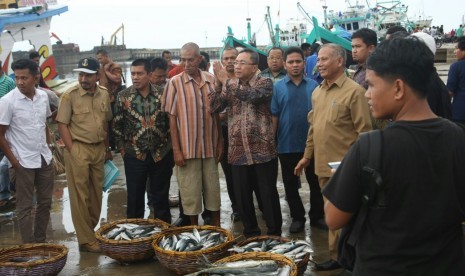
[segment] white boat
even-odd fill
[[[58,5],[55,0],[37,0],[35,1],[21,1],[18,3],[33,3],[33,6],[23,6],[16,8],[10,8],[0,9],[0,59],[2,62],[4,72],[11,73],[11,64],[13,61],[13,55],[12,50],[15,42],[28,41],[40,55],[40,64],[42,74],[45,80],[50,80],[55,79],[58,75],[56,68],[50,40],[50,26],[52,17],[68,11],[67,5]],[[17,2],[15,1],[3,1],[6,2]]]

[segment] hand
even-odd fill
[[[226,82],[227,78],[227,73],[225,69],[222,65],[220,61],[217,61],[213,62],[213,70],[215,77],[219,84],[223,84]]]
[[[294,170],[294,174],[297,176],[301,176],[304,168],[305,169],[310,163],[310,160],[304,157],[298,163]]]
[[[19,161],[17,159],[16,162],[12,163],[12,167],[16,170],[18,170],[21,166]]]
[[[121,148],[120,151],[121,157],[124,158],[125,152],[124,148]]]
[[[181,151],[174,151],[174,160],[176,165],[180,167],[183,167],[185,165],[185,161],[183,155]]]
[[[113,157],[111,151],[107,151],[105,157],[105,161],[109,160],[113,160]]]

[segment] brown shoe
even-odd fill
[[[83,252],[100,253],[102,252],[100,247],[97,241],[95,241],[93,242],[80,245],[80,251]]]

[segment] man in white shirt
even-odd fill
[[[10,170],[14,170],[17,200],[16,205],[17,213],[21,236],[23,243],[42,243],[46,241],[46,231],[49,220],[54,180],[54,169],[50,147],[50,137],[45,119],[51,115],[48,97],[44,91],[34,88],[38,78],[38,66],[32,60],[22,59],[15,62],[13,66],[17,87],[9,93],[0,99],[0,148],[8,159]],[[34,209],[33,202],[33,195],[35,191],[37,204],[35,214],[30,212]]]

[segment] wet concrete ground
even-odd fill
[[[65,174],[56,177],[50,221],[47,232],[47,240],[52,243],[65,245],[69,250],[67,262],[60,275],[177,275],[168,270],[155,260],[129,264],[122,264],[104,255],[84,252],[79,252],[78,245],[71,217],[68,191]],[[317,262],[325,261],[328,257],[327,242],[327,232],[310,226],[307,218],[305,232],[297,234],[290,234],[288,230],[291,222],[281,178],[279,176],[278,185],[283,216],[283,236],[292,239],[305,239],[311,243],[314,249],[313,260]],[[120,155],[116,154],[113,161],[120,169],[120,175],[108,192],[104,193],[100,224],[126,218],[126,192],[123,162]],[[14,209],[9,211],[0,213],[0,247],[3,248],[20,244],[21,240]],[[224,177],[220,179],[221,185],[221,195],[222,201],[221,224],[223,228],[230,229],[236,238],[242,234],[242,222],[230,223],[231,210]],[[309,199],[309,188],[303,177],[300,193],[307,212],[310,206]],[[310,261],[305,275],[319,275],[323,276],[330,275],[335,272],[313,272],[313,265]],[[259,210],[257,210],[257,217],[262,231],[267,230]],[[177,183],[173,176],[171,184],[171,195],[177,195]],[[173,222],[178,216],[178,208],[173,206],[172,211]],[[153,217],[147,207],[145,217]]]

